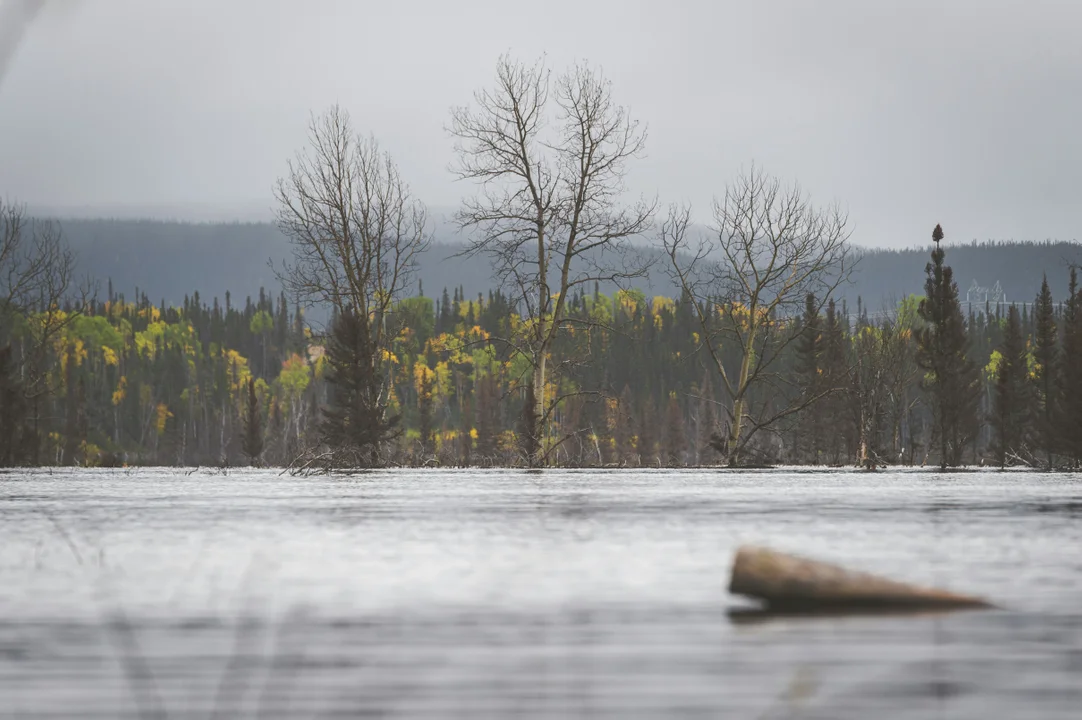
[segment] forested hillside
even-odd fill
[[[276,294],[279,286],[269,263],[277,265],[290,256],[287,239],[272,224],[199,224],[128,220],[67,220],[62,221],[64,236],[78,255],[80,269],[104,285],[111,280],[115,289],[132,296],[136,289],[145,290],[152,301],[179,304],[196,290],[204,297],[223,300],[228,291],[237,302],[257,296],[261,288]],[[1066,276],[1061,270],[1071,263],[1082,263],[1082,244],[1066,242],[951,244],[951,257],[963,301],[973,281],[989,289],[999,282],[1009,301],[1032,301],[1046,272],[1054,292],[1061,296],[1067,291]],[[874,310],[922,290],[922,273],[930,247],[866,251],[849,286],[840,288],[838,296],[855,306],[858,298]],[[438,223],[434,244],[421,258],[417,278],[426,295],[435,295],[443,289],[461,287],[470,295],[492,289],[492,269],[486,259],[454,257],[461,249],[449,223]],[[666,264],[660,261],[647,278],[633,281],[631,285],[650,295],[674,296],[678,294],[666,271]],[[609,295],[618,288],[609,285],[601,290]]]

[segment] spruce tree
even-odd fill
[[[77,458],[81,442],[79,435],[79,415],[80,411],[76,373],[76,365],[75,348],[73,344],[69,343],[65,351],[64,361],[65,375],[65,395],[64,462],[68,465],[77,464]]]
[[[822,388],[830,393],[824,400],[821,411],[823,424],[827,430],[827,439],[822,441],[823,449],[834,466],[842,463],[841,453],[847,437],[851,435],[851,414],[847,411],[846,400],[849,382],[849,373],[846,332],[842,325],[843,313],[839,316],[834,300],[829,300],[827,307],[826,320],[823,333],[822,363],[823,369]]]
[[[499,400],[497,384],[494,376],[490,374],[478,380],[477,399],[477,442],[476,449],[481,461],[490,465],[496,461],[499,428],[498,405]]]
[[[244,421],[244,433],[242,437],[242,451],[247,457],[250,465],[257,465],[264,448],[263,426],[261,408],[256,392],[254,378],[249,378],[247,385],[247,399],[245,404]]]
[[[801,395],[810,403],[801,412],[798,430],[800,459],[815,464],[819,464],[819,452],[821,448],[821,434],[823,427],[823,403],[813,400],[822,393],[823,378],[822,367],[823,344],[822,327],[814,294],[809,293],[806,298],[805,308],[800,333],[795,343],[796,363],[795,372]]]
[[[699,466],[715,464],[717,459],[715,451],[711,443],[711,438],[716,432],[717,419],[714,407],[715,399],[709,372],[704,372],[704,378],[700,388],[700,400],[697,429],[697,448],[698,462]]]
[[[539,420],[536,409],[537,405],[532,383],[526,382],[524,403],[519,424],[519,447],[524,456],[529,467],[536,467],[540,462],[540,455],[541,443],[538,434]]]
[[[669,400],[666,415],[663,440],[665,465],[669,467],[678,467],[684,465],[684,453],[688,446],[683,413],[679,402],[674,395]]]
[[[1049,469],[1052,467],[1056,441],[1057,394],[1058,390],[1056,374],[1059,363],[1059,350],[1053,300],[1046,277],[1045,277],[1035,303],[1034,316],[1035,327],[1034,332],[1034,382],[1036,389],[1034,434],[1036,446],[1045,452]]]
[[[633,439],[634,432],[632,418],[632,398],[629,386],[625,385],[619,399],[614,408],[615,416],[612,421],[615,458],[615,462],[621,466],[633,465],[634,454]]]
[[[930,397],[933,420],[933,435],[939,446],[941,468],[960,465],[965,448],[978,429],[978,409],[981,389],[979,371],[967,355],[968,343],[966,323],[958,299],[958,290],[951,267],[944,264],[945,252],[940,244],[944,236],[941,226],[937,224],[933,232],[934,248],[931,254],[932,261],[926,265],[925,297],[919,304],[918,313],[926,325],[918,332],[918,363],[926,373],[924,388]]]
[[[658,420],[654,402],[648,397],[643,407],[639,418],[636,448],[639,458],[639,467],[656,467],[658,463],[658,455],[657,450],[659,433],[658,428]]]
[[[417,389],[418,417],[418,427],[420,438],[421,451],[422,455],[426,455],[434,448],[433,437],[433,412],[434,402],[433,385],[430,373],[427,369],[422,375]]]
[[[28,449],[31,445],[28,436],[31,431],[29,420],[29,407],[24,394],[24,388],[19,376],[11,346],[1,346],[0,351],[0,467],[10,467],[29,463],[31,459]]]
[[[400,435],[399,424],[400,416],[387,414],[387,396],[375,362],[376,352],[367,317],[358,315],[346,310],[335,317],[326,345],[327,373],[329,404],[323,410],[321,429],[322,440],[333,452],[333,464],[340,466],[372,467],[378,464],[380,445]]]
[[[1028,457],[1028,440],[1032,409],[1031,388],[1028,377],[1028,354],[1021,328],[1021,323],[1016,305],[1009,308],[1005,337],[998,356],[992,410],[990,417],[993,430],[993,449],[998,464],[1002,469],[1011,459]]]
[[[1060,359],[1057,424],[1061,452],[1069,458],[1073,467],[1082,466],[1082,290],[1078,285],[1077,268],[1071,267],[1069,295],[1063,318],[1063,344]]]

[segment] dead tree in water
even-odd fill
[[[645,264],[636,258],[627,241],[647,229],[655,208],[654,202],[620,203],[627,166],[644,148],[645,132],[613,98],[610,84],[600,73],[579,64],[554,79],[542,62],[527,66],[504,57],[498,62],[495,87],[475,93],[473,105],[453,110],[450,131],[456,139],[457,161],[452,169],[459,178],[478,183],[479,194],[466,200],[456,218],[461,226],[474,232],[467,253],[487,255],[493,261],[498,280],[515,291],[523,321],[520,333],[503,340],[531,365],[534,412],[523,416],[536,426],[521,433],[529,465],[542,465],[546,453],[545,428],[562,398],[553,396],[547,384],[565,368],[548,366],[551,349],[558,335],[569,327],[567,304],[573,290],[603,281],[618,282],[645,274]]]
[[[708,236],[692,237],[690,207],[673,207],[661,229],[661,241],[669,260],[671,275],[683,293],[692,298],[701,330],[701,344],[716,371],[728,400],[728,436],[718,439],[731,465],[739,465],[751,439],[831,392],[829,388],[810,395],[792,395],[786,375],[778,370],[776,361],[800,335],[800,325],[787,319],[797,316],[809,295],[814,299],[812,310],[817,316],[840,284],[847,281],[851,268],[847,216],[839,207],[815,208],[797,185],[787,186],[755,167],[739,176],[713,204],[714,224]],[[722,346],[736,345],[738,362],[730,366],[723,360]]]
[[[310,121],[309,146],[290,163],[288,175],[277,183],[277,224],[290,241],[293,259],[278,270],[279,279],[301,304],[329,306],[341,323],[336,354],[327,356],[335,376],[346,382],[343,400],[351,411],[325,412],[322,437],[325,443],[338,443],[321,456],[336,458],[335,464],[377,463],[379,445],[389,434],[370,430],[387,427],[386,406],[387,384],[386,349],[398,330],[392,311],[395,302],[411,287],[418,255],[428,247],[425,206],[413,197],[391,156],[381,150],[375,140],[363,138],[354,131],[348,113],[336,106]],[[338,429],[329,432],[327,423],[338,423]]]
[[[73,318],[81,312],[89,292],[89,287],[77,288],[75,280],[75,255],[68,247],[55,223],[27,218],[24,206],[6,203],[0,198],[0,400],[0,428],[11,429],[0,433],[0,466],[40,463],[40,439],[47,430],[42,414],[45,398],[51,392],[49,366],[55,342]]]

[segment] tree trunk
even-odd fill
[[[731,425],[729,443],[729,467],[737,466],[739,460],[739,445],[742,429],[742,417],[744,413],[745,402],[745,394],[750,368],[754,353],[755,327],[752,325],[743,357],[736,391],[733,404],[733,421]],[[756,310],[753,305],[749,322],[754,322],[751,318]]]
[[[757,547],[745,546],[738,549],[734,562],[729,592],[761,599],[773,610],[874,609],[992,607],[989,603],[981,598],[903,583],[866,573],[848,570],[842,567]]]
[[[536,419],[536,424],[532,431],[537,442],[537,454],[528,460],[531,468],[539,465],[544,452],[544,445],[543,441],[544,431],[545,394],[546,354],[543,349],[536,361],[533,376],[533,384]]]

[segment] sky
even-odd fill
[[[0,197],[65,214],[230,219],[270,218],[273,184],[304,142],[309,116],[337,102],[349,111],[358,129],[374,136],[394,156],[415,194],[438,212],[451,211],[473,189],[452,177],[453,142],[446,131],[451,107],[469,103],[474,91],[491,85],[501,53],[531,62],[542,55],[556,72],[579,60],[601,69],[612,82],[614,98],[648,127],[647,149],[628,177],[629,192],[692,205],[697,220],[709,221],[711,200],[752,163],[804,189],[815,203],[838,202],[849,211],[854,243],[871,246],[925,245],[936,222],[951,239],[1082,240],[1082,3],[1072,0],[723,1],[549,0],[544,3],[293,0],[0,0]]]

